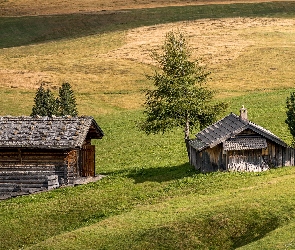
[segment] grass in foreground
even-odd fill
[[[22,197],[0,202],[1,249],[16,249],[37,244],[35,249],[65,249],[71,245],[73,249],[90,249],[94,246],[110,249],[121,246],[125,249],[134,245],[141,247],[159,248],[174,244],[179,247],[205,247],[215,238],[215,245],[226,249],[232,246],[237,247],[262,237],[270,231],[285,225],[287,220],[293,221],[293,207],[295,202],[292,197],[294,168],[286,168],[258,174],[232,173],[199,174],[187,164],[187,158],[181,129],[167,134],[147,136],[136,130],[135,123],[141,116],[140,112],[121,112],[113,115],[95,117],[105,133],[105,138],[96,141],[97,173],[107,175],[104,179],[96,183],[70,188],[64,188],[45,193]],[[256,121],[260,111],[256,109],[250,106],[252,120]],[[244,98],[251,104],[256,102],[255,97],[250,95]],[[278,94],[270,93],[265,98],[278,98]],[[274,109],[275,115],[280,114],[281,109]],[[279,104],[273,101],[273,107]],[[276,124],[280,127],[281,119]],[[240,237],[233,237],[239,232]],[[248,213],[244,207],[250,208]],[[240,218],[242,212],[245,216]],[[217,240],[216,235],[221,235]],[[232,101],[238,103],[238,99]]]
[[[294,185],[293,177],[295,168],[287,168],[256,174],[242,173],[228,173],[198,174],[191,170],[189,166],[185,165],[177,168],[168,168],[125,171],[108,177],[99,182],[81,187],[68,188],[41,194],[18,198],[0,203],[1,215],[1,249],[15,249],[32,245],[32,249],[103,249],[112,249],[116,248],[125,249],[156,249],[173,247],[171,249],[204,249],[212,247],[216,249],[232,249],[259,239],[274,230],[294,222],[294,189],[289,187]],[[168,174],[174,179],[159,180],[159,174]]]
[[[97,248],[112,249],[116,248],[123,249],[204,249],[234,249],[261,238],[278,227],[286,225],[293,222],[294,210],[294,192],[286,184],[294,184],[293,177],[290,171],[290,175],[279,176],[276,172],[276,177],[272,179],[268,174],[260,176],[248,174],[215,174],[203,177],[208,184],[204,186],[198,175],[178,180],[178,190],[183,191],[172,197],[155,204],[140,206],[126,213],[109,218],[90,226],[55,237],[35,246],[31,249],[49,249],[53,248],[68,249],[91,249],[94,244]],[[210,186],[210,191],[204,191]],[[229,184],[224,184],[226,179]],[[245,178],[249,183],[245,184]]]
[[[282,249],[286,250],[295,248],[295,239],[294,235],[295,227],[295,222],[293,221],[283,226],[278,228],[270,232],[264,237],[247,245],[237,249],[242,250],[246,250],[259,249],[263,250],[274,249]]]

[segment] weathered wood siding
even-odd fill
[[[217,147],[207,149],[200,152],[196,152],[195,155],[195,159],[197,159],[193,162],[194,159],[192,157],[192,162],[191,164],[198,170],[205,173],[205,172],[224,171],[225,169],[225,162],[222,153],[222,144],[220,144],[216,146]]]
[[[227,152],[227,170],[230,171],[242,171],[255,172],[259,172],[264,171],[269,169],[269,167],[265,162],[262,155],[262,149],[256,149],[254,150],[249,150],[231,151]]]
[[[49,163],[56,163],[63,162],[65,157],[67,153],[65,150],[54,150],[48,149],[44,150],[36,149],[21,149],[9,148],[7,149],[0,149],[0,163],[2,166],[8,164],[15,164],[13,163],[22,164],[30,164],[35,163],[43,165],[45,165]]]
[[[262,155],[264,159],[264,161],[268,164],[270,168],[274,167],[289,166],[294,166],[294,151],[295,149],[290,147],[286,147],[286,148],[276,144],[270,141],[267,141],[267,147],[266,149],[262,149]]]
[[[17,192],[31,193],[37,191],[46,190],[59,187],[65,185],[69,185],[73,184],[76,177],[80,176],[79,163],[79,150],[70,150],[32,149],[0,149],[0,193]]]
[[[289,147],[285,149],[285,159],[284,157],[285,166],[295,166],[295,149],[290,147]]]
[[[294,160],[295,156],[295,149],[288,147],[283,147],[268,140],[267,141],[267,148],[265,149],[246,150],[226,151],[223,150],[223,144],[221,143],[215,147],[206,149],[198,153],[194,148],[190,147],[190,164],[194,166],[196,170],[200,170],[202,172],[226,171],[262,171],[266,170],[270,168],[275,168],[285,166],[294,166],[295,164]]]
[[[69,185],[73,184],[74,183],[74,179],[80,176],[80,172],[79,157],[80,155],[79,150],[72,150],[68,152],[67,151],[67,155],[64,159],[64,162],[66,166],[65,169],[65,177],[67,181],[66,184]]]

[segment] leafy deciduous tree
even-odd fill
[[[199,62],[190,60],[190,50],[183,34],[179,32],[176,33],[171,31],[166,34],[166,39],[162,49],[162,53],[153,52],[152,57],[158,64],[161,72],[157,72],[152,76],[147,77],[154,82],[155,89],[146,91],[145,111],[146,119],[138,125],[148,134],[155,133],[164,132],[176,127],[184,127],[185,140],[189,139],[190,132],[190,128],[203,128],[213,122],[220,113],[226,109],[227,105],[223,102],[212,104],[214,92],[205,86],[209,73]]]

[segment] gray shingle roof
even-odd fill
[[[0,148],[16,147],[21,148],[42,148],[65,149],[81,147],[86,137],[92,139],[99,139],[103,137],[103,132],[94,119],[88,116],[78,117],[33,117],[23,116],[17,117],[9,116],[0,117]]]
[[[246,120],[240,119],[240,117],[232,113],[210,126],[201,131],[196,135],[196,139],[194,139],[189,142],[192,147],[199,151],[209,147],[212,148],[219,144],[224,142],[230,138],[234,137],[243,131],[249,129],[262,136],[263,137],[268,139],[282,146],[287,147],[287,144],[278,137],[268,130],[250,121]]]

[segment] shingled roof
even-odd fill
[[[21,148],[42,148],[65,149],[81,147],[86,138],[93,139],[101,139],[103,136],[103,132],[94,119],[88,116],[78,117],[35,117],[21,116],[17,117],[9,116],[0,117],[0,148],[10,148],[14,147]]]
[[[268,130],[248,120],[242,119],[238,116],[232,113],[227,116],[219,121],[201,131],[196,135],[196,139],[189,141],[190,145],[198,151],[208,148],[212,148],[219,144],[224,142],[231,138],[233,138],[244,130],[249,129],[253,131],[259,135],[276,143],[287,148],[287,144],[278,137]],[[265,144],[261,141],[257,142],[251,141],[249,147],[252,148],[258,147],[263,148]],[[232,147],[238,147],[234,143],[234,141],[230,142],[227,146],[228,151]],[[243,141],[241,145],[245,148],[248,147],[245,145],[246,141]]]

